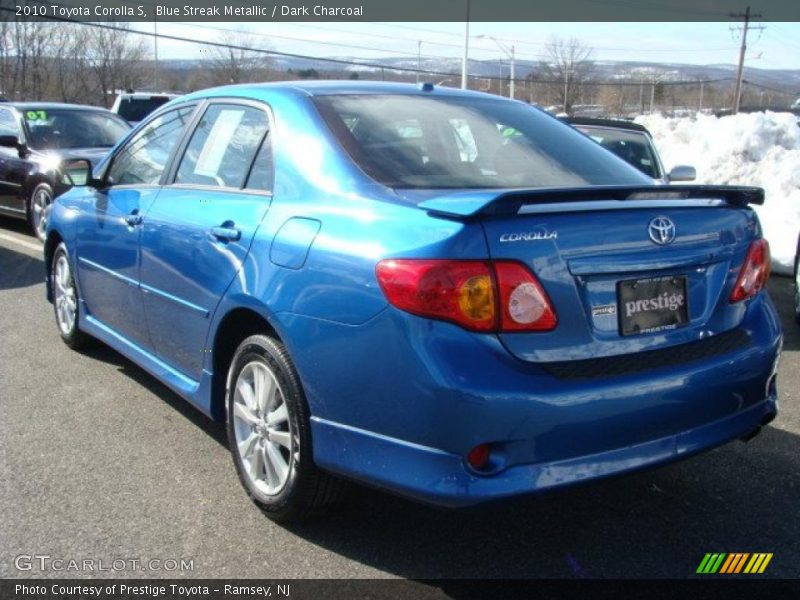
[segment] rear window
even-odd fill
[[[651,180],[577,131],[540,111],[520,103],[491,99],[374,94],[317,96],[314,102],[330,128],[353,159],[368,175],[387,186],[399,188],[461,188],[568,187],[590,185],[631,185],[652,184]]]
[[[123,118],[131,122],[138,122],[144,120],[145,117],[170,100],[168,96],[141,97],[143,98],[134,97],[122,98],[119,105],[118,114]]]
[[[656,179],[662,176],[651,140],[645,133],[627,130],[576,125],[577,129],[583,132],[606,149],[612,152],[647,175]]]

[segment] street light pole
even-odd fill
[[[515,97],[515,48],[512,44],[510,52],[510,84],[509,97],[514,100]]]
[[[416,81],[418,84],[420,80],[421,62],[421,47],[422,41],[418,39],[418,55],[417,66]]]
[[[462,65],[461,89],[467,89],[468,85],[468,59],[469,37],[470,4],[470,0],[466,0],[466,13],[465,28],[464,47]]]

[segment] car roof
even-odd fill
[[[572,125],[577,125],[601,127],[642,132],[649,135],[650,132],[642,125],[631,121],[619,119],[611,119],[583,117],[564,117],[561,119]]]
[[[2,105],[7,106],[11,106],[21,110],[35,109],[42,110],[54,110],[58,109],[65,110],[81,110],[94,111],[111,112],[104,108],[96,106],[84,105],[65,103],[43,102],[9,102]]]
[[[123,98],[144,99],[148,99],[154,97],[176,98],[182,95],[171,92],[125,92],[120,94],[116,97]]]
[[[188,100],[229,94],[240,97],[260,98],[273,93],[310,96],[362,94],[432,95],[437,96],[487,98],[510,101],[496,95],[425,83],[415,84],[404,83],[342,80],[328,80],[314,81],[283,81],[279,82],[238,84],[198,91],[180,98]]]

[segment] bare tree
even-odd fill
[[[88,52],[88,43],[86,35],[81,35],[77,25],[69,24],[58,24],[53,26],[51,33],[51,44],[54,60],[57,64],[53,78],[51,96],[61,102],[74,103],[84,103],[91,102],[94,98],[93,73],[87,56]]]
[[[149,52],[142,38],[128,31],[130,28],[128,24],[114,23],[115,29],[93,28],[87,36],[86,54],[98,88],[98,97],[106,108],[111,104],[111,100],[118,91],[140,87],[147,78],[145,60],[149,58]]]
[[[251,33],[243,30],[237,30],[223,33],[218,41],[226,46],[211,46],[208,52],[209,80],[210,85],[219,85],[239,83],[262,80],[271,66],[271,59],[263,51],[268,49],[268,45],[264,43]]]
[[[565,113],[571,114],[573,108],[584,89],[592,74],[592,50],[573,37],[566,40],[557,37],[546,46],[547,57],[541,64],[539,70],[541,77],[551,82],[553,94]]]

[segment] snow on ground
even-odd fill
[[[717,117],[701,114],[688,118],[669,118],[658,115],[639,116],[636,121],[646,126],[650,131],[667,170],[678,164],[694,166],[697,170],[697,183],[754,185],[765,188],[766,197],[764,206],[755,206],[772,251],[774,271],[782,273],[791,273],[800,225],[800,127],[794,114],[766,112]]]

